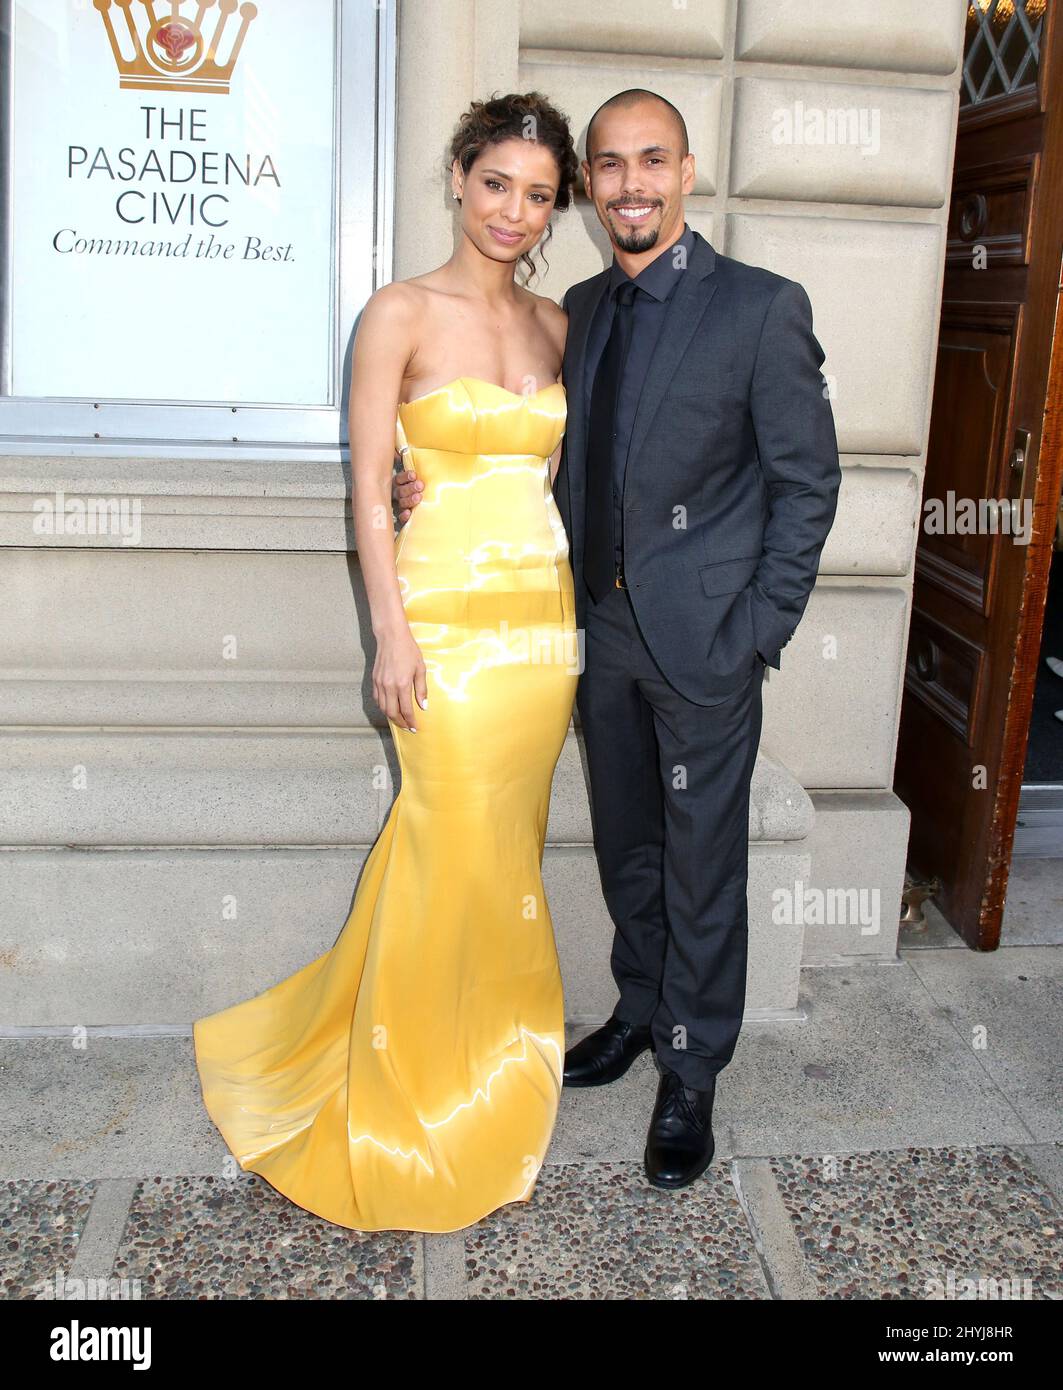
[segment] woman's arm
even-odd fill
[[[397,412],[404,374],[415,347],[416,309],[413,292],[400,283],[386,286],[374,293],[362,313],[353,350],[348,429],[352,477],[352,502],[356,547],[370,605],[372,628],[378,645],[373,672],[373,696],[391,721],[415,732],[413,697],[424,708],[427,696],[424,662],[405,615],[394,560],[394,531],[391,499]]]

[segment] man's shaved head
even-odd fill
[[[605,111],[618,108],[625,109],[648,100],[658,102],[671,114],[677,129],[680,158],[685,157],[689,150],[688,132],[683,116],[675,106],[665,98],[647,89],[634,88],[623,91],[609,98],[597,108],[588,125],[586,140],[586,159],[592,162],[594,155],[594,127],[598,116]]]

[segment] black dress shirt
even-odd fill
[[[617,564],[622,564],[623,546],[623,488],[633,422],[650,361],[666,316],[668,304],[688,263],[695,236],[687,223],[682,236],[633,277],[629,277],[614,257],[607,289],[598,306],[588,336],[585,381],[585,418],[589,418],[591,395],[595,374],[609,334],[613,316],[615,290],[620,283],[629,279],[639,288],[630,310],[633,316],[631,341],[622,371],[617,402],[613,462],[614,492],[614,532]],[[677,254],[677,247],[683,247],[686,254]]]

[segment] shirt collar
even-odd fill
[[[633,277],[628,276],[614,256],[609,282],[609,294],[614,294],[618,286],[625,281],[630,280],[652,298],[663,301],[669,298],[686,266],[694,247],[694,234],[688,223],[684,223],[684,231],[681,237]],[[684,263],[677,266],[673,253],[676,246],[683,246],[686,254]]]

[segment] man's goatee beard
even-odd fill
[[[649,230],[633,229],[623,234],[618,234],[616,238],[617,245],[623,250],[630,253],[636,253],[650,249],[655,245],[659,235],[659,227]]]

